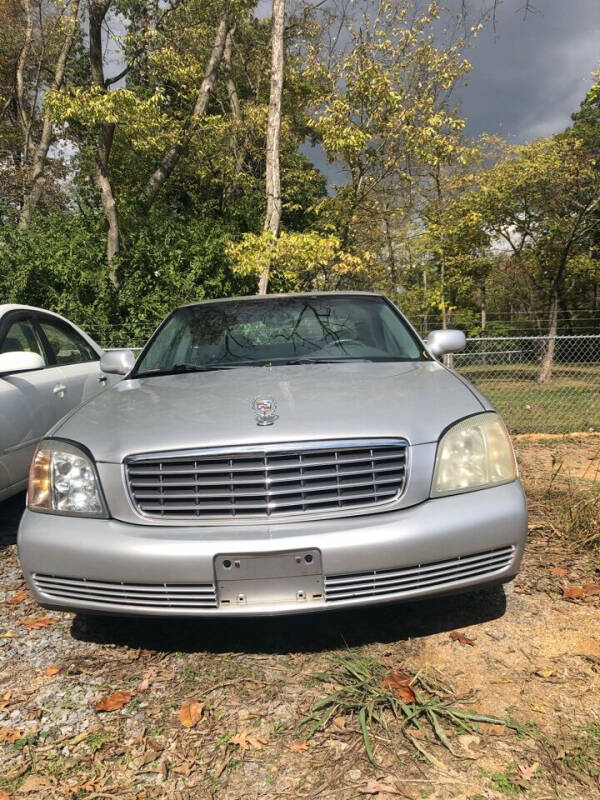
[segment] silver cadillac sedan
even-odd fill
[[[101,369],[124,378],[61,421],[39,445],[31,466],[27,506],[17,542],[24,575],[37,601],[46,608],[115,614],[209,616],[272,615],[356,607],[464,591],[510,581],[518,571],[526,534],[526,507],[512,448],[504,424],[485,397],[437,359],[466,344],[460,331],[434,331],[424,343],[394,305],[380,295],[365,293],[312,293],[209,301],[178,308],[161,324],[136,361],[130,351],[113,351],[102,356]]]

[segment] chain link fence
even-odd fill
[[[510,431],[514,433],[563,433],[594,430],[600,430],[600,335],[559,336],[487,337],[468,339],[465,352],[448,357],[448,365],[467,378],[491,400],[502,415]],[[550,378],[543,383],[539,382],[542,363],[552,340],[554,344],[554,353]]]

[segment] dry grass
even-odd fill
[[[573,476],[564,460],[552,457],[552,470],[546,488],[542,490],[540,499],[545,511],[546,523],[556,536],[572,547],[596,549],[600,547],[600,467],[595,459],[590,461],[588,469],[582,474]]]

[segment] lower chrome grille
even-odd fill
[[[401,595],[413,590],[431,587],[442,588],[466,579],[490,575],[509,566],[514,556],[514,547],[509,546],[483,553],[400,569],[376,570],[360,573],[326,576],[324,580],[325,600],[329,603],[356,598],[392,595]]]
[[[69,578],[40,574],[35,574],[31,577],[37,589],[49,597],[64,601],[86,601],[110,607],[116,605],[140,609],[146,608],[169,609],[199,609],[217,607],[215,584],[133,584],[97,581],[77,578]]]
[[[404,488],[406,477],[407,442],[399,439],[366,440],[280,444],[141,455],[125,459],[126,475],[131,497],[138,511],[151,518],[192,519],[256,518],[295,514],[316,514],[338,510],[375,506],[392,501]]]

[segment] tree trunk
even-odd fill
[[[33,22],[31,6],[31,0],[27,0],[22,6],[26,19],[24,41],[19,54],[16,67],[15,79],[16,89],[16,101],[19,120],[23,131],[24,142],[23,149],[23,162],[27,163],[29,157],[30,135],[32,117],[33,111],[28,113],[27,106],[25,82],[25,71],[30,50],[32,45],[33,33]]]
[[[41,136],[35,151],[31,173],[29,193],[25,196],[19,219],[19,228],[25,228],[30,224],[31,216],[41,197],[44,186],[44,173],[48,151],[51,143],[53,131],[52,119],[48,110],[45,110],[43,118],[43,123]],[[53,81],[50,87],[52,91],[59,91],[63,84],[68,57],[74,40],[79,8],[79,0],[72,0],[71,13],[67,23],[66,35],[56,64]]]
[[[120,246],[120,232],[117,205],[110,174],[109,164],[115,128],[114,124],[103,123],[101,127],[96,149],[96,181],[100,192],[102,204],[107,222],[107,256],[109,267],[109,278],[114,286],[118,286],[118,280],[113,263],[114,257],[118,254]],[[89,12],[89,54],[92,83],[100,87],[105,91],[105,85],[102,44],[102,26],[112,0],[103,0],[103,2],[91,2]]]
[[[397,284],[398,279],[397,272],[397,268],[394,250],[394,245],[391,230],[390,220],[387,208],[383,216],[385,231],[385,235],[388,252],[388,261],[391,281],[394,294],[397,295],[399,288]]]
[[[107,258],[109,266],[109,279],[114,286],[118,288],[118,278],[113,263],[114,257],[118,254],[120,247],[120,234],[119,221],[116,201],[110,177],[108,160],[112,146],[112,142],[114,134],[114,125],[104,125],[102,135],[97,147],[96,162],[96,179],[101,195],[101,200],[107,222]]]
[[[481,335],[484,335],[485,333],[487,322],[487,294],[485,282],[483,282],[481,286]]]
[[[271,53],[272,57],[270,92],[266,148],[266,200],[267,204],[264,229],[275,237],[279,234],[282,207],[280,179],[280,147],[281,109],[284,63],[284,26],[285,0],[272,0],[272,11]],[[267,265],[259,277],[258,294],[267,294],[270,266]]]
[[[231,145],[234,157],[234,167],[232,180],[224,189],[223,195],[224,205],[235,193],[238,186],[238,177],[242,171],[246,153],[246,140],[240,141],[241,122],[242,118],[240,102],[235,81],[233,75],[233,69],[232,58],[234,29],[231,29],[228,34],[224,51],[223,60],[226,73],[226,82],[231,114],[234,121],[234,131],[231,137]]]
[[[550,337],[544,351],[537,379],[537,384],[543,384],[549,381],[551,377],[555,351],[557,330],[559,301],[558,292],[554,289],[550,307],[550,319],[548,335]]]
[[[204,74],[202,83],[185,133],[182,138],[165,153],[161,162],[149,179],[140,196],[142,203],[147,206],[151,205],[159,191],[171,174],[181,157],[186,152],[191,136],[191,128],[193,121],[201,117],[205,114],[214,85],[219,66],[222,59],[228,35],[231,25],[231,14],[226,10],[220,20],[209,60]]]

